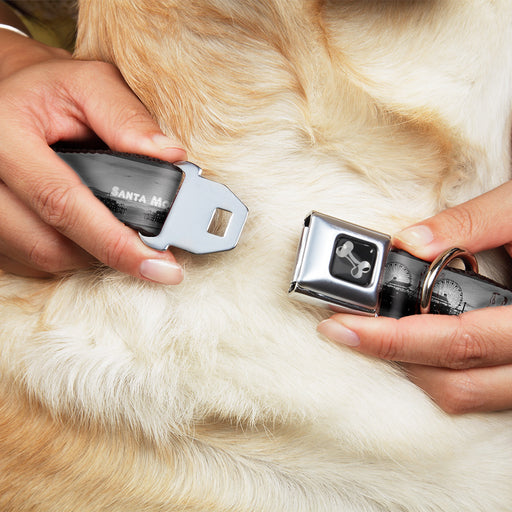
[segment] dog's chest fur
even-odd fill
[[[512,496],[504,484],[481,476],[498,464],[503,475],[511,475],[510,416],[448,418],[395,367],[333,346],[315,334],[315,324],[329,313],[290,302],[287,293],[303,217],[313,209],[389,233],[500,184],[509,178],[510,102],[512,90],[511,7],[507,2],[407,1],[391,2],[235,1],[117,1],[82,0],[77,56],[114,62],[165,131],[183,140],[190,156],[211,178],[224,182],[250,207],[249,220],[237,250],[207,257],[176,253],[185,268],[186,281],[176,288],[151,285],[108,271],[86,272],[49,284],[3,276],[1,283],[2,383],[37,399],[50,414],[62,418],[71,431],[52,434],[78,442],[78,429],[99,429],[113,446],[133,442],[134,476],[146,465],[163,470],[146,497],[200,510],[457,510],[455,503],[480,503],[474,510],[499,510]],[[123,510],[136,510],[142,499],[132,488],[133,503]],[[122,481],[117,465],[112,474]],[[103,496],[113,491],[104,484]]]

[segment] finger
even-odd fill
[[[83,184],[78,176],[39,138],[26,135],[25,140],[32,151],[15,151],[18,156],[15,162],[10,155],[3,155],[3,166],[4,181],[11,190],[15,190],[22,202],[28,205],[44,223],[58,231],[106,265],[137,277],[168,284],[178,284],[183,279],[183,271],[169,251],[163,252],[156,251],[144,245],[135,231],[120,223],[105,205],[97,200],[88,187]],[[9,147],[15,147],[16,143],[15,139],[9,137]]]
[[[3,138],[0,150],[0,176],[9,188],[47,224],[73,241],[104,264],[137,277],[167,284],[176,284],[182,281],[183,271],[169,251],[161,252],[155,251],[144,245],[134,231],[120,223],[104,205],[98,201],[72,170],[48,147],[47,142],[54,142],[74,134],[87,132],[87,120],[79,98],[83,90],[83,82],[91,83],[90,76],[81,76],[84,62],[65,62],[66,69],[80,65],[80,72],[76,72],[70,80],[63,78],[61,63],[57,66],[59,73],[55,73],[55,66],[46,65],[39,81],[34,82],[33,74],[25,70],[19,73],[9,81],[2,82],[2,94],[10,98],[0,113],[0,132]],[[99,75],[88,92],[93,96],[105,95]],[[149,148],[146,154],[163,158],[180,156],[173,149],[170,155]],[[5,95],[8,91],[12,93],[13,83],[18,87],[29,87],[21,96]],[[144,143],[139,141],[131,150],[136,152],[144,148]],[[148,134],[138,134],[140,140],[148,140]],[[110,101],[116,102],[120,99],[111,93]],[[88,71],[99,70],[96,63],[94,68],[86,67]],[[113,130],[117,129],[115,121],[111,119]],[[125,150],[121,142],[116,149]],[[97,102],[96,107],[100,108],[102,102]],[[101,112],[92,114],[101,117]],[[127,91],[124,84],[121,89]]]
[[[46,272],[40,271],[13,260],[1,254],[0,255],[0,277],[4,271],[5,272],[21,276],[28,277],[47,278],[52,277],[52,274]]]
[[[431,260],[448,248],[454,246],[461,246],[474,253],[507,244],[512,241],[512,226],[510,222],[512,215],[512,180],[489,192],[458,206],[445,210],[437,215],[408,228],[395,235],[393,241],[396,246],[410,252],[423,259]]]
[[[452,414],[461,414],[471,412],[485,412],[512,409],[512,365],[506,365],[494,367],[477,368],[466,370],[454,370],[417,365],[404,365],[410,379],[421,388],[445,411]]]
[[[116,68],[109,64],[101,62],[89,62],[73,60],[47,61],[45,63],[24,69],[2,83],[0,94],[9,100],[9,106],[14,107],[12,120],[23,120],[26,128],[37,128],[40,135],[50,144],[63,140],[81,139],[92,130],[113,150],[123,152],[138,153],[172,162],[186,159],[186,153],[179,142],[164,135],[158,125],[147,110],[129,88]]]
[[[0,59],[2,63],[0,74],[1,78],[3,79],[27,67],[46,61],[54,59],[71,59],[72,55],[64,49],[48,46],[32,38],[25,38],[10,32],[3,31],[0,46]]]
[[[36,214],[29,209],[15,196],[8,190],[6,186],[0,183],[0,254],[6,258],[6,263],[12,269],[15,262],[23,269],[31,268],[35,271],[41,271],[45,274],[51,274],[90,266],[94,258],[41,220]],[[25,269],[22,275],[28,275]],[[0,268],[7,268],[5,265]],[[37,275],[35,272],[30,275]]]
[[[459,316],[447,315],[415,315],[398,319],[382,317],[372,318],[338,314],[323,322],[318,327],[318,331],[335,342],[353,347],[360,352],[383,359],[456,369],[469,368],[512,363],[512,322],[509,306],[472,310]]]
[[[83,109],[83,122],[93,130],[111,149],[121,152],[139,153],[172,162],[186,159],[186,153],[180,142],[164,135],[158,125],[141,102],[129,88],[116,68],[109,64],[97,62],[81,62],[83,69],[76,75],[72,92],[72,97]],[[83,76],[90,73],[99,78],[93,82],[89,76]],[[97,94],[98,88],[103,94]]]

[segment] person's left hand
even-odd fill
[[[448,413],[502,410],[512,408],[512,307],[502,306],[465,312],[459,316],[437,315],[416,315],[397,319],[382,317],[370,318],[338,313],[318,326],[318,331],[333,341],[353,348],[359,352],[389,360],[402,362],[411,380],[427,392]],[[512,257],[512,181],[500,187],[464,204],[447,210],[396,235],[394,245],[429,261],[451,246],[463,247],[475,253],[479,251],[504,245]]]
[[[183,269],[170,251],[158,251],[145,245],[136,231],[121,223],[81,180],[77,175],[49,146],[60,141],[85,142],[98,137],[114,151],[140,154],[172,162],[186,159],[186,153],[179,142],[167,137],[145,107],[130,89],[117,69],[108,63],[75,60],[65,51],[47,46],[11,31],[0,29],[0,223],[0,271],[24,276],[49,277],[92,266],[99,262],[137,278],[169,285],[179,284],[183,278]]]

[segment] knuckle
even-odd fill
[[[478,213],[464,205],[460,205],[455,208],[452,208],[445,211],[445,217],[442,222],[449,226],[452,233],[456,233],[458,237],[462,236],[462,238],[468,239],[474,231],[475,227],[475,218],[478,218]]]
[[[35,240],[32,245],[29,252],[28,257],[30,264],[37,269],[51,274],[55,274],[64,270],[61,254],[57,251],[53,250],[41,240]]]
[[[461,370],[455,371],[449,373],[444,384],[442,395],[434,398],[438,405],[446,412],[450,414],[462,414],[477,411],[483,404],[480,394],[474,380],[472,379],[470,371]]]
[[[158,127],[154,122],[150,115],[142,105],[127,106],[121,111],[113,112],[113,126],[116,126],[116,130],[112,134],[111,145],[120,151],[128,151],[133,145],[134,137],[140,137],[140,135],[151,131],[157,131]]]
[[[98,91],[108,91],[113,82],[120,83],[124,82],[118,70],[111,63],[96,61],[73,61],[71,64],[73,67],[67,75],[63,84],[66,90],[70,93],[71,97],[77,99],[84,104],[90,104],[92,108],[97,108],[98,96]],[[94,82],[91,82],[91,76],[95,77]]]
[[[381,337],[376,348],[376,356],[382,359],[387,360],[394,360],[397,354],[397,351],[394,344],[390,338],[385,337]]]
[[[398,321],[396,324],[396,328],[387,330],[386,333],[382,332],[377,342],[375,355],[381,359],[390,360],[400,360],[400,356],[403,352],[403,339],[398,329]]]
[[[458,317],[458,326],[453,332],[446,345],[447,346],[446,353],[442,362],[443,366],[453,369],[460,369],[471,368],[477,366],[483,361],[487,360],[487,349],[486,344],[482,337],[473,329],[468,328],[464,320],[464,314]]]
[[[74,187],[68,187],[60,185],[51,184],[41,187],[34,195],[35,208],[44,222],[58,230],[69,228],[72,220],[71,213]]]
[[[105,244],[105,256],[103,259],[103,263],[110,267],[115,269],[119,269],[124,256],[126,252],[129,241],[129,238],[126,236],[122,236],[113,240],[109,240],[107,244]]]
[[[79,61],[78,74],[87,76],[89,80],[91,75],[99,78],[119,78],[120,74],[116,67],[112,64],[104,61],[90,60],[92,61]]]
[[[124,132],[131,129],[137,129],[140,127],[144,127],[148,124],[149,116],[148,112],[141,107],[140,108],[128,107],[123,110],[118,112],[119,119],[115,120],[118,127],[117,137],[122,141],[123,138],[128,138],[131,134]]]

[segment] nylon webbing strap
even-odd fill
[[[56,153],[77,172],[84,183],[89,187],[96,197],[106,205],[119,220],[145,235],[156,235],[160,232],[179,187],[182,177],[181,170],[172,165],[152,160],[148,158],[138,157],[126,154],[115,154],[105,151],[85,152],[60,150]]]
[[[512,304],[512,291],[478,274],[468,271],[464,271],[452,268],[445,268],[441,272],[434,285],[430,306],[431,313],[454,315],[480,308]],[[429,267],[429,263],[415,257],[404,251],[393,249],[389,252],[386,264],[382,283],[379,314],[396,318],[419,313],[420,292],[422,284]]]
[[[189,162],[169,163],[143,156],[105,151],[87,151],[56,148],[56,153],[76,172],[97,198],[105,204],[118,219],[139,232],[144,243],[158,250],[164,250],[169,246],[178,247],[194,253],[208,253],[229,250],[236,246],[248,214],[247,208],[226,186],[202,177],[200,168]],[[212,225],[220,211],[224,213],[223,230],[213,230]]]

